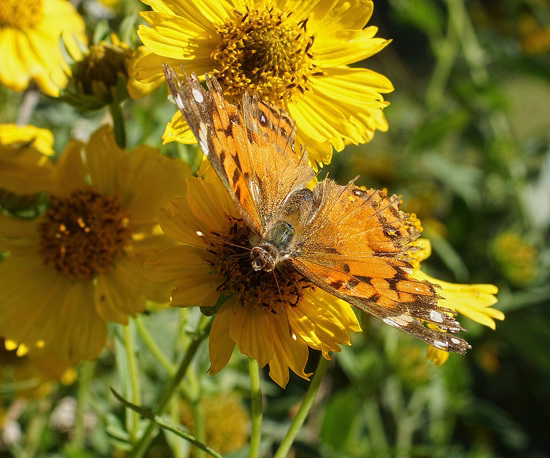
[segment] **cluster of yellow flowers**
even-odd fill
[[[108,322],[127,324],[129,318],[145,310],[148,301],[183,306],[213,306],[225,293],[221,264],[228,262],[228,251],[212,252],[201,238],[200,233],[228,234],[239,214],[226,189],[210,168],[203,167],[196,178],[185,161],[166,157],[160,150],[140,145],[126,152],[120,117],[112,110],[114,127],[102,126],[85,142],[72,140],[54,160],[52,132],[32,126],[0,125],[0,338],[8,350],[56,359],[62,369],[83,360],[94,360],[105,345]],[[372,0],[143,0],[152,10],[141,14],[146,23],[137,30],[143,45],[134,50],[115,37],[86,49],[85,24],[68,0],[4,0],[0,13],[0,84],[19,92],[35,83],[42,92],[86,109],[119,106],[124,97],[141,98],[166,81],[161,64],[183,65],[187,72],[216,77],[229,101],[238,102],[246,91],[285,110],[297,122],[296,147],[306,146],[313,168],[330,162],[333,150],[340,151],[348,144],[369,142],[376,130],[387,131],[383,95],[394,90],[388,78],[369,69],[349,66],[382,50],[390,41],[376,37],[377,27],[367,25],[373,10]],[[289,369],[304,378],[309,348],[321,350],[326,357],[350,342],[350,333],[361,329],[351,305],[318,288],[306,289],[296,304],[273,313],[251,302],[239,305],[234,296],[222,303],[214,318],[209,343],[212,375],[224,368],[235,348],[264,365],[269,364],[271,378],[283,388],[289,380]],[[429,242],[420,239],[421,249],[411,252],[415,265],[410,277],[439,286],[440,305],[492,328],[504,315],[494,308],[496,287],[489,285],[454,285],[426,276],[419,263],[429,255]],[[167,125],[163,141],[197,142],[179,111]],[[432,348],[429,357],[441,364],[449,353]],[[59,49],[60,36],[74,63],[69,66]],[[276,303],[276,291],[269,296]]]

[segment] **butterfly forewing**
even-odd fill
[[[279,211],[288,195],[294,190],[303,187],[315,174],[308,166],[306,156],[299,158],[293,150],[295,134],[295,123],[283,111],[246,94],[243,98],[243,106],[239,109],[225,100],[222,90],[215,79],[206,77],[207,91],[202,87],[194,74],[182,82],[170,67],[163,66],[170,89],[179,108],[185,116],[201,147],[227,188],[246,221],[259,234],[264,233],[277,218]]]
[[[216,82],[214,87],[211,81],[207,80],[208,90],[203,89],[195,74],[190,77],[186,75],[184,81],[180,80],[172,68],[167,65],[163,65],[168,85],[178,107],[185,117],[199,144],[223,183],[228,190],[237,208],[249,226],[257,233],[262,233],[259,212],[251,190],[249,184],[243,180],[244,175],[243,168],[247,170],[251,168],[251,163],[248,153],[246,133],[242,113],[234,106],[225,101],[221,90]]]

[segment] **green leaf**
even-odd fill
[[[414,151],[419,151],[434,148],[442,143],[450,135],[460,131],[470,122],[470,116],[465,110],[448,113],[433,113],[430,119],[426,119],[413,134],[408,146]]]
[[[443,28],[443,14],[433,0],[417,0],[413,1],[407,0],[394,0],[390,2],[395,11],[398,15],[400,20],[411,24],[420,29],[428,35],[441,35]]]
[[[119,449],[124,450],[130,450],[132,446],[130,442],[130,436],[124,428],[118,417],[111,413],[107,413],[106,418],[106,432],[114,446]]]
[[[126,407],[135,411],[143,417],[152,421],[163,429],[170,431],[182,438],[188,441],[198,448],[204,451],[210,455],[217,458],[221,458],[221,455],[206,445],[200,442],[193,436],[180,427],[174,425],[168,420],[162,417],[156,415],[152,412],[139,406],[133,404],[125,399],[120,395],[111,387],[111,391],[118,401]]]
[[[320,438],[322,442],[336,452],[342,452],[348,450],[354,432],[357,433],[357,427],[358,415],[362,407],[361,402],[358,402],[358,396],[355,390],[351,389],[346,391],[338,393],[332,397],[326,407],[320,434]]]
[[[110,28],[108,23],[107,20],[102,20],[95,26],[92,42],[94,44],[98,44],[108,36],[110,32]]]

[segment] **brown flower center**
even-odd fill
[[[49,207],[45,215],[46,220],[40,224],[38,229],[41,237],[40,244],[40,250],[44,263],[70,279],[92,279],[99,273],[112,266],[114,256],[121,254],[131,237],[131,229],[128,225],[127,213],[122,209],[118,196],[109,197],[101,196],[93,187],[85,190],[78,190],[74,192],[67,198],[50,197]]]
[[[299,305],[305,290],[315,288],[310,282],[289,266],[280,263],[274,271],[254,271],[250,255],[250,230],[242,220],[229,217],[232,224],[228,234],[209,233],[202,235],[211,248],[206,251],[205,260],[217,271],[218,275],[224,279],[218,288],[219,292],[235,293],[239,303],[243,305],[262,306],[275,313],[282,307]]]
[[[307,20],[297,20],[291,12],[283,12],[274,7],[254,10],[249,10],[244,14],[237,12],[236,16],[218,28],[221,44],[212,52],[211,57],[217,64],[213,73],[220,82],[229,96],[240,98],[245,91],[258,92],[264,99],[281,104],[299,93],[304,93],[309,87],[309,80],[312,75],[320,74],[316,68],[311,50],[314,40],[314,36],[307,33]]]
[[[42,11],[42,0],[2,0],[0,8],[0,27],[7,26],[22,29],[27,28],[37,23],[40,19]]]

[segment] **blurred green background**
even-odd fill
[[[404,210],[418,214],[434,252],[423,268],[432,276],[456,283],[491,283],[500,287],[498,308],[507,314],[494,331],[464,319],[472,349],[466,356],[452,355],[441,368],[425,360],[425,346],[372,319],[362,317],[363,334],[354,335],[352,346],[335,355],[312,410],[292,450],[295,457],[437,457],[550,456],[550,287],[549,283],[550,165],[550,3],[546,0],[498,0],[488,1],[433,0],[378,0],[370,23],[380,28],[378,36],[394,39],[386,49],[362,64],[389,77],[395,86],[386,113],[390,127],[387,133],[377,133],[370,144],[345,148],[326,169],[341,183],[360,175],[359,184],[403,195]],[[96,362],[82,365],[76,385],[56,387],[43,401],[25,401],[18,422],[24,439],[13,445],[3,445],[2,456],[125,456],[112,445],[124,446],[124,411],[109,392],[109,386],[124,392],[124,362],[118,361],[118,373],[112,350],[120,345],[120,329],[112,328],[112,344]],[[207,399],[219,392],[232,393],[232,401],[249,409],[246,359],[236,354],[227,368],[214,378],[205,374],[208,364],[205,347],[193,366],[186,389]],[[163,87],[145,99],[127,102],[123,110],[128,114],[129,147],[142,142],[156,146],[174,110]],[[264,451],[268,452],[280,440],[309,384],[293,375],[285,391],[265,378]],[[85,115],[72,108],[41,97],[30,123],[54,130],[58,152],[70,136],[84,137],[94,130],[106,112]],[[198,319],[193,311],[166,310],[144,316],[139,325],[145,327],[172,361],[177,361],[188,322]],[[246,437],[246,412],[229,428],[227,418],[237,417],[236,410],[219,399],[203,406],[210,444],[215,447],[211,434]],[[133,325],[140,350],[139,363],[142,370],[143,405],[152,409],[161,393],[168,372],[150,354]],[[78,7],[91,31],[104,19],[116,31],[122,20],[143,7],[139,2],[127,0],[108,10],[98,2],[82,1]],[[86,406],[85,440],[75,444],[70,425],[64,429],[55,420],[60,405],[76,398]],[[147,456],[187,456],[183,442],[169,433],[159,434]],[[5,122],[14,120],[23,96],[0,88],[0,113]],[[173,144],[163,147],[166,154],[196,157],[196,151]],[[172,420],[187,423],[184,404],[177,399],[171,409]],[[307,369],[313,370],[319,355],[313,352]],[[247,456],[241,449],[227,456]],[[4,409],[13,399],[4,399]]]

